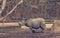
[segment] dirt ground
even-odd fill
[[[16,25],[16,26],[12,27],[14,26],[10,27],[4,27],[0,27],[0,38],[60,38],[60,33],[58,32],[54,33],[53,31],[49,30],[47,30],[43,33],[39,32],[35,33],[32,33],[30,29],[28,27],[24,26],[20,27],[22,28],[18,27],[17,28],[18,23],[17,26],[15,22],[15,24],[14,23],[12,24],[10,23],[10,26],[13,25],[15,25]],[[50,25],[49,29],[51,27]],[[5,25],[7,26],[6,23]],[[46,24],[48,25],[50,24]],[[49,26],[45,26],[47,27]],[[3,26],[3,25],[2,24],[2,26]]]
[[[20,28],[18,23],[14,22],[16,23],[0,23],[0,38],[60,38],[60,32],[55,32],[49,29],[52,28],[53,24],[46,24],[46,27],[48,29],[43,32],[45,33],[41,33],[39,29],[38,31],[40,32],[32,33],[31,30],[30,31],[29,27],[23,26]]]
[[[7,28],[0,28],[0,38],[60,38],[60,33],[54,33],[54,32],[50,30],[46,30],[45,33],[38,32],[36,33],[32,33],[30,29],[24,30],[21,29],[23,28],[15,27],[11,27]]]

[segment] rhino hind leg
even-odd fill
[[[43,30],[46,30],[41,26],[39,27]]]
[[[41,26],[40,25],[41,31],[41,33],[44,33],[45,28]]]

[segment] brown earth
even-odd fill
[[[27,27],[26,26],[22,26],[21,28],[16,26],[13,27],[6,27],[7,25],[5,27],[0,27],[0,38],[60,38],[60,32],[57,32],[56,33],[51,30],[46,30],[44,33],[41,33],[40,31],[36,33],[32,33],[31,30]],[[50,28],[51,26],[50,26],[50,23],[48,27],[48,23],[46,27],[48,28],[49,27]],[[14,23],[13,24],[10,23],[10,25],[16,25],[16,23],[14,24]],[[18,24],[17,25],[18,25]],[[3,25],[2,25],[3,26]],[[50,27],[49,26],[50,26]]]
[[[60,33],[54,33],[54,32],[50,30],[46,30],[45,33],[38,32],[36,33],[32,33],[30,29],[24,29],[24,31],[21,27],[21,29],[18,27],[10,27],[8,28],[0,28],[0,38],[60,38]]]

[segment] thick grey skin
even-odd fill
[[[37,29],[41,28],[42,29],[42,33],[46,28],[45,27],[45,20],[42,18],[32,18],[30,19],[21,21],[23,22],[21,23],[28,27],[33,31],[31,32],[36,32],[32,29]]]

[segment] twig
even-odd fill
[[[7,13],[4,17],[0,18],[0,20],[2,20],[6,18],[6,17],[12,13],[13,13],[13,12],[17,7],[17,6],[23,2],[23,0],[22,0],[20,1],[19,2],[8,14]]]
[[[3,0],[2,9],[0,11],[0,15],[4,9],[6,5],[6,0]]]

